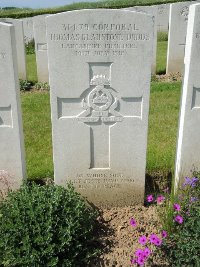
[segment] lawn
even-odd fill
[[[153,176],[155,172],[164,173],[171,172],[174,166],[175,156],[176,142],[178,122],[181,82],[168,83],[162,82],[152,82],[151,85],[150,107],[149,122],[148,147],[147,160],[147,173]],[[53,177],[52,147],[51,132],[50,109],[49,92],[39,92],[29,93],[21,93],[23,116],[27,166],[28,178],[35,179],[46,177]],[[166,61],[167,41],[163,41],[167,36],[159,36],[157,51],[157,73],[164,73],[166,68]],[[28,80],[37,81],[36,66],[34,53],[27,56]]]

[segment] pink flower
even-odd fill
[[[157,204],[161,204],[165,199],[166,198],[162,195],[161,195],[157,197]]]
[[[162,236],[162,238],[166,238],[168,235],[167,231],[165,231],[163,230],[161,234]]]
[[[137,226],[136,222],[132,217],[130,220],[130,225],[134,227],[136,227]]]
[[[177,215],[175,218],[175,221],[179,223],[180,224],[184,223],[183,222],[183,217],[181,215]]]
[[[147,198],[147,202],[152,202],[154,200],[153,195],[148,195]]]
[[[162,244],[162,240],[155,234],[151,234],[150,239],[150,243],[155,244],[153,245],[160,246]]]
[[[141,245],[145,245],[147,243],[147,239],[146,236],[142,236],[139,238],[139,242]]]
[[[143,257],[144,255],[143,254],[143,250],[142,249],[138,249],[135,251],[135,255],[138,257]]]
[[[151,253],[151,250],[147,247],[143,250],[143,255],[144,253],[145,257],[149,257]]]
[[[135,258],[131,258],[130,262],[132,263],[130,264],[136,264],[137,262]]]
[[[154,241],[154,244],[157,246],[161,246],[162,242],[162,240],[158,238]]]
[[[153,243],[154,245],[154,241],[155,243],[158,237],[156,234],[151,234],[150,237],[150,243]]]
[[[181,207],[179,204],[175,203],[173,206],[176,211],[180,211]]]
[[[137,263],[139,266],[143,266],[145,262],[145,259],[142,257],[138,257],[137,259]]]

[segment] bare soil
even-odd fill
[[[102,213],[99,219],[100,224],[102,225],[97,234],[97,241],[98,245],[101,249],[101,255],[91,263],[90,267],[126,267],[131,266],[130,259],[132,255],[134,255],[135,250],[140,246],[138,240],[140,236],[144,235],[148,236],[152,233],[159,234],[159,230],[161,227],[159,220],[159,216],[156,209],[156,206],[151,206],[147,207],[141,206],[131,206],[131,207],[104,209],[101,210]],[[159,254],[154,255],[151,264],[148,263],[144,266],[169,266],[166,259]],[[134,218],[137,223],[136,228],[130,225],[130,218]]]

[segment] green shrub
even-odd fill
[[[29,91],[32,87],[33,83],[27,80],[25,80],[19,79],[20,85],[20,90],[23,91]]]
[[[35,52],[35,42],[33,38],[31,41],[26,44],[26,54],[34,54]]]
[[[51,185],[41,186],[33,184],[32,186],[24,185],[18,191],[10,193],[5,201],[0,204],[0,260],[1,266],[18,267],[45,267],[49,266],[74,267],[86,266],[91,257],[95,254],[92,241],[93,241],[94,224],[97,213],[89,206],[85,202],[74,190],[73,185],[68,185],[66,189],[62,187]]]

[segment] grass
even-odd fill
[[[166,73],[166,69],[167,53],[167,42],[165,41],[161,41],[157,43],[157,56],[156,69],[156,73],[159,74],[164,74]]]
[[[178,123],[181,83],[179,82],[168,83],[160,82],[152,82],[151,87],[149,123],[148,145],[147,164],[147,172],[152,173],[156,171],[162,171],[163,173],[168,171],[172,171],[173,169],[175,158],[176,141],[178,129]]]
[[[45,92],[44,93],[38,92],[31,93],[27,92],[25,93],[21,93],[22,107],[24,130],[25,143],[26,157],[27,169],[28,177],[36,179],[46,177],[53,177],[52,147],[51,132],[50,107],[49,93]]]
[[[35,54],[28,54],[26,55],[27,65],[27,80],[35,82],[37,81],[37,74],[36,63],[36,59]]]

